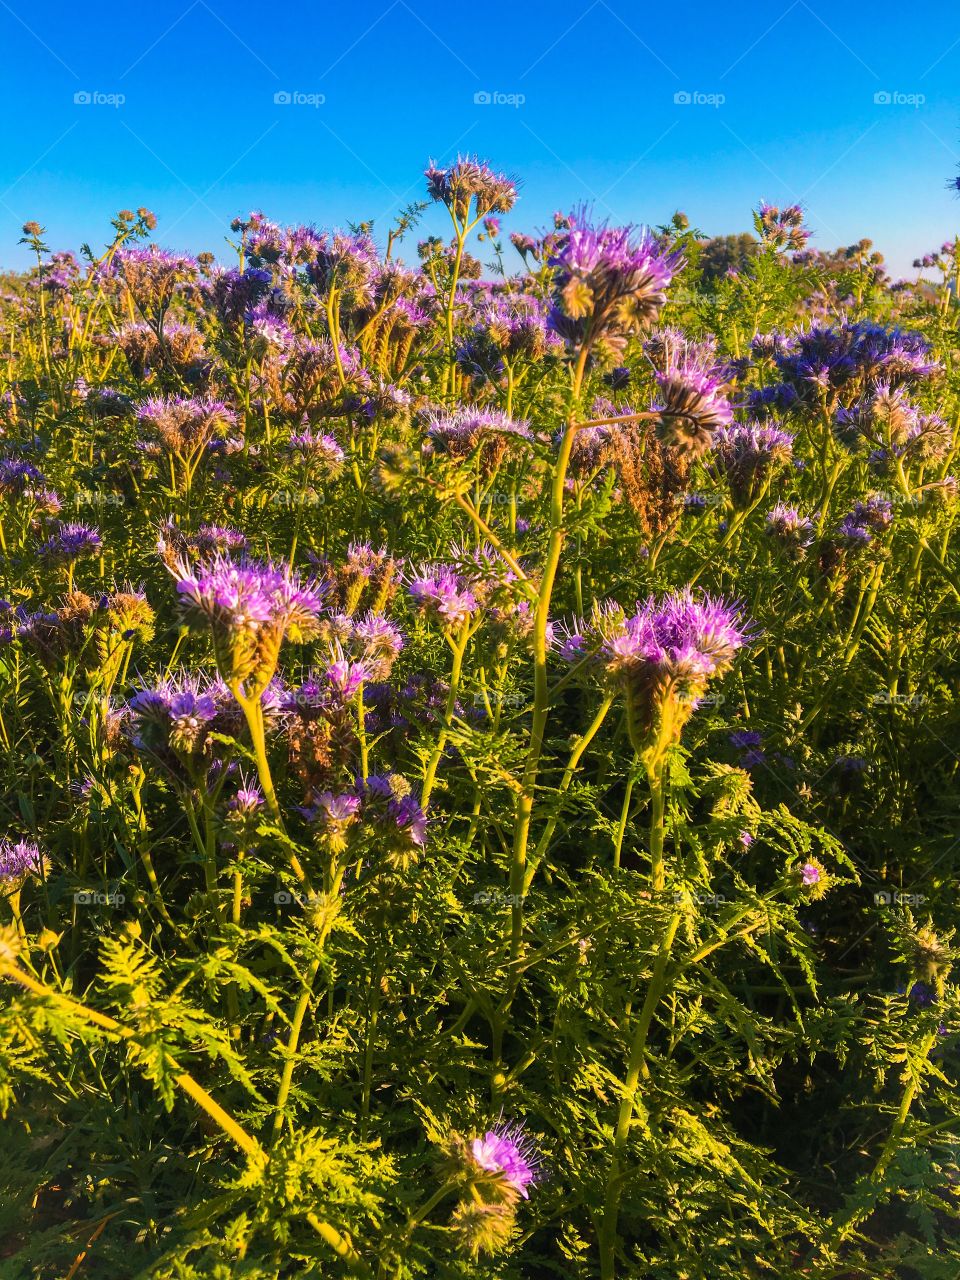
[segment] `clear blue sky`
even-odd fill
[[[616,0],[530,0],[467,7],[430,0],[380,0],[350,4],[189,0],[121,9],[116,3],[26,5],[25,0],[0,0],[0,45],[4,52],[0,97],[7,126],[0,162],[0,265],[25,264],[18,228],[27,218],[42,221],[54,248],[103,243],[115,210],[145,204],[160,217],[156,239],[167,247],[222,252],[230,217],[260,207],[272,218],[330,226],[372,217],[381,235],[395,210],[421,194],[423,165],[469,149],[522,179],[522,197],[505,229],[541,228],[554,210],[587,199],[603,217],[657,224],[679,208],[711,235],[748,229],[756,200],[805,203],[818,247],[830,248],[869,235],[897,273],[960,228],[960,202],[944,188],[960,157],[960,13],[954,0],[839,6],[820,0],[755,0],[684,8]],[[277,94],[324,95],[323,105],[275,103]],[[74,102],[75,94],[124,95],[123,105]],[[522,104],[474,102],[478,93],[524,96]],[[675,102],[676,94],[725,98],[721,105]],[[877,93],[914,100],[876,102]]]

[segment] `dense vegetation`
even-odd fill
[[[424,206],[411,207],[378,246],[368,225],[341,232],[277,226],[258,213],[234,224],[235,263],[179,255],[150,244],[153,215],[122,211],[104,251],[51,252],[37,223],[23,228],[37,267],[8,281],[0,306],[0,752],[3,758],[0,928],[1,1276],[35,1280],[332,1276],[743,1280],[762,1276],[955,1278],[960,1268],[956,923],[960,557],[955,546],[960,241],[920,261],[926,278],[892,284],[868,241],[831,255],[809,249],[800,209],[759,207],[751,236],[707,243],[682,215],[654,232],[603,226],[578,209],[537,238],[500,230],[516,186],[477,161],[427,170],[427,196],[450,213],[452,239],[413,241]]]

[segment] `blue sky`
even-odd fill
[[[756,200],[804,203],[819,247],[830,248],[870,235],[897,274],[908,272],[911,260],[960,230],[960,203],[944,187],[960,159],[960,15],[954,3],[827,6],[824,0],[762,0],[681,8],[614,0],[521,0],[517,4],[445,5],[433,0],[381,0],[355,5],[196,0],[121,10],[115,3],[25,5],[22,0],[0,0],[0,45],[5,52],[0,98],[8,128],[0,160],[0,266],[27,262],[17,242],[24,219],[42,221],[54,248],[103,243],[115,210],[145,204],[160,217],[156,240],[172,248],[224,252],[230,217],[259,207],[276,220],[338,225],[372,217],[381,236],[398,208],[421,195],[424,163],[474,151],[522,180],[522,198],[505,228],[530,230],[545,225],[554,210],[586,200],[610,220],[661,223],[678,207],[710,235],[748,229]]]

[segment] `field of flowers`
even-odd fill
[[[23,227],[37,267],[5,279],[0,305],[0,997],[0,1275],[6,1280],[277,1280],[281,1277],[734,1280],[757,1277],[955,1279],[960,1272],[960,994],[951,976],[960,848],[960,558],[952,534],[958,510],[960,239],[921,260],[916,280],[893,282],[867,240],[835,254],[810,249],[801,209],[759,205],[752,237],[709,242],[680,214],[655,231],[607,226],[578,208],[537,238],[507,228],[516,184],[479,161],[426,170],[426,195],[377,242],[367,224],[331,233],[250,216],[233,224],[234,261],[176,255],[149,242],[157,221],[147,209],[118,213],[108,247],[55,253],[37,223]],[[449,213],[451,236],[417,241],[417,223],[431,201]]]

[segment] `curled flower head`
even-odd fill
[[[761,241],[775,249],[784,249],[796,252],[804,250],[811,232],[803,227],[803,210],[798,204],[781,208],[762,201],[754,215],[754,226]]]
[[[396,869],[405,870],[415,861],[427,843],[427,814],[411,791],[410,784],[400,774],[392,774],[372,775],[357,786],[362,795],[363,813],[375,822],[378,835],[378,844],[385,852],[387,862]]]
[[[141,405],[137,412],[137,422],[169,452],[184,455],[191,455],[205,446],[216,437],[223,436],[236,425],[236,414],[225,403],[206,397],[192,397],[174,396],[152,398]]]
[[[705,693],[710,680],[723,674],[730,666],[737,651],[751,638],[751,629],[736,605],[708,595],[697,597],[688,589],[660,599],[648,598],[631,617],[615,606],[596,612],[591,627],[595,656],[609,677],[625,694],[631,740],[647,767],[655,766],[679,736],[684,724]]]
[[[467,406],[450,413],[437,414],[431,418],[428,428],[429,438],[452,458],[465,458],[476,453],[481,472],[485,476],[494,473],[514,443],[532,440],[531,428],[524,422],[518,422],[496,410]]]
[[[714,437],[711,467],[727,478],[735,507],[743,508],[756,500],[776,469],[786,464],[792,456],[793,436],[770,423],[748,423],[719,428]]]
[[[137,749],[158,758],[175,772],[171,756],[185,766],[209,765],[211,759],[208,738],[214,722],[222,713],[229,694],[221,682],[185,672],[138,691],[130,700],[127,709],[130,738]]]
[[[571,215],[569,230],[562,236],[550,262],[555,271],[551,327],[572,346],[595,348],[613,358],[623,351],[627,337],[650,325],[666,301],[665,291],[683,265],[682,255],[667,251],[650,232],[627,227],[612,228],[604,224],[591,225],[581,211]]]
[[[657,430],[659,439],[696,458],[711,448],[716,432],[733,421],[733,409],[726,392],[729,370],[717,363],[712,351],[706,347],[697,349],[689,345],[678,352],[671,348],[664,368],[655,373],[659,395],[653,407],[660,415]]]
[[[428,194],[432,200],[445,204],[462,225],[471,219],[471,202],[474,202],[473,219],[480,219],[490,214],[505,214],[511,210],[517,198],[517,184],[502,173],[496,173],[490,166],[474,157],[458,157],[454,164],[444,169],[432,164],[425,170]]]
[[[479,603],[467,579],[452,568],[442,565],[424,566],[408,580],[409,594],[425,615],[440,623],[447,629],[455,630],[467,623]]]
[[[284,638],[297,643],[315,634],[323,601],[319,585],[302,581],[292,569],[249,560],[235,561],[219,553],[195,567],[180,561],[172,568],[184,618],[189,624],[210,628],[219,671],[230,690],[247,698],[258,697],[273,678]]]

